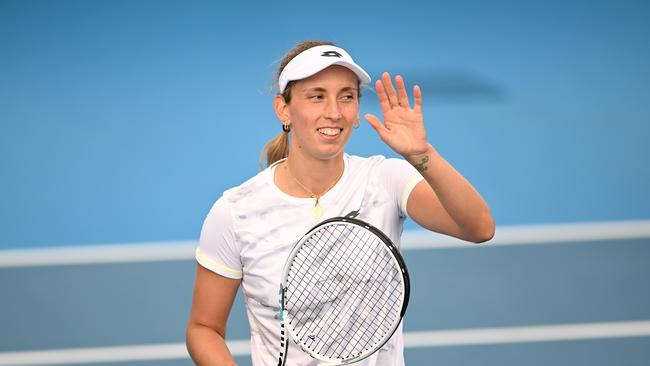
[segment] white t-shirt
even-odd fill
[[[196,251],[196,259],[204,267],[223,276],[242,280],[242,286],[251,332],[251,355],[254,366],[276,365],[280,350],[279,294],[281,273],[287,257],[294,244],[316,224],[328,218],[345,215],[354,210],[359,210],[359,218],[380,229],[399,247],[403,224],[406,217],[406,205],[410,191],[423,178],[408,162],[398,159],[387,159],[382,156],[364,158],[345,154],[344,159],[344,172],[337,184],[319,200],[324,214],[319,220],[312,216],[315,199],[293,197],[281,191],[274,183],[274,164],[239,186],[228,190],[217,201],[208,214],[203,225],[199,245]],[[353,365],[403,365],[403,346],[401,325],[393,336],[377,353]],[[301,350],[293,341],[289,341],[287,365],[316,365],[317,361]]]

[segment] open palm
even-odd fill
[[[395,77],[396,90],[393,84],[389,73],[384,72],[380,80],[376,80],[375,87],[384,119],[383,123],[376,115],[366,114],[364,117],[378,133],[381,139],[397,153],[406,158],[426,152],[429,146],[426,137],[426,132],[424,127],[422,109],[422,93],[418,85],[413,87],[414,106],[411,107],[403,78],[399,75]]]

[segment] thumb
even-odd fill
[[[365,114],[364,117],[369,123],[377,132],[383,140],[384,135],[388,132],[388,131],[383,124],[379,118],[374,115],[370,114]]]

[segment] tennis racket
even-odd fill
[[[383,346],[397,329],[406,310],[410,291],[409,276],[404,262],[398,250],[388,237],[378,229],[356,217],[359,211],[354,211],[343,217],[335,217],[319,223],[300,239],[290,253],[283,270],[280,291],[281,349],[278,366],[285,366],[289,337],[312,357],[326,364],[341,365],[352,363],[368,357]]]

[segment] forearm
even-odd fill
[[[226,344],[224,337],[213,329],[206,326],[198,325],[190,325],[187,330],[186,339],[187,348],[190,355],[195,364],[201,366],[237,366]]]
[[[470,183],[430,145],[425,153],[405,157],[422,175],[437,196],[445,210],[461,231],[464,239],[477,242],[488,240],[494,235],[494,222],[487,204]]]

